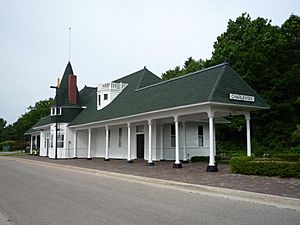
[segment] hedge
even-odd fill
[[[0,151],[6,150],[4,149],[6,148],[4,147],[9,146],[9,149],[10,151],[14,149],[15,141],[3,141],[5,142],[1,142],[0,145]]]
[[[285,160],[286,161],[294,162],[298,162],[300,158],[300,153],[289,153],[287,154],[275,154],[271,157],[276,158],[280,158]]]
[[[193,156],[192,158],[191,156],[191,161],[194,162],[208,162],[209,158],[208,156]]]
[[[208,163],[209,161],[209,156],[194,156],[192,157],[191,158],[191,162],[204,162]],[[215,157],[215,161],[217,162],[221,162],[225,163],[220,159],[222,158],[218,155],[216,156]]]
[[[258,175],[268,176],[291,177],[300,177],[300,162],[275,161],[269,160],[257,160],[252,157],[248,157],[244,156],[245,157],[236,157],[231,159],[230,162],[230,166],[231,170],[233,173],[237,173],[249,175]]]

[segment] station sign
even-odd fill
[[[242,101],[251,102],[255,102],[255,97],[253,96],[251,96],[239,94],[230,93],[229,95],[229,99],[232,100]]]

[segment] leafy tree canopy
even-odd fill
[[[166,72],[162,74],[162,79],[165,80],[171,79],[177,77],[193,72],[200,70],[204,68],[204,61],[200,59],[198,60],[196,60],[191,57],[189,57],[184,63],[183,68],[179,67],[181,66],[176,66],[174,69],[170,69],[166,71]]]
[[[50,114],[50,108],[53,102],[53,98],[52,100],[51,98],[47,100],[43,100],[36,102],[34,106],[30,106],[27,108],[29,112],[27,112],[20,117],[19,117],[17,121],[11,125],[8,126],[1,130],[1,124],[2,124],[6,125],[6,121],[3,120],[5,119],[0,118],[0,143],[1,141],[10,140],[19,140],[24,138],[24,133],[29,129],[41,118]]]
[[[300,17],[292,14],[280,27],[272,25],[270,20],[258,17],[257,19],[252,20],[249,14],[244,13],[235,20],[229,20],[227,30],[219,36],[214,44],[214,50],[211,59],[199,62],[194,60],[190,57],[186,62],[192,61],[193,65],[199,65],[191,67],[196,70],[221,63],[227,61],[246,81],[253,88],[271,105],[271,109],[253,113],[252,116],[252,131],[254,138],[260,145],[269,149],[276,148],[287,148],[293,145],[293,140],[292,135],[297,130],[296,125],[300,123],[300,43]],[[244,129],[244,118],[238,118],[228,127],[219,129],[218,135],[219,141],[232,139],[229,137],[239,137],[239,132]],[[163,79],[169,79],[188,73],[184,66],[181,70],[178,66],[162,74]],[[244,136],[240,140],[244,141]]]

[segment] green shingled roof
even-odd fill
[[[172,79],[167,81],[163,81],[146,68],[114,81],[118,83],[122,82],[128,84],[122,92],[107,106],[100,110],[97,110],[97,89],[92,87],[84,87],[78,94],[78,103],[74,106],[69,108],[68,101],[68,75],[73,73],[70,61],[65,70],[61,85],[62,99],[61,104],[68,107],[63,108],[63,114],[60,118],[60,122],[71,122],[68,126],[78,125],[124,117],[157,110],[162,110],[175,107],[207,102],[214,102],[235,105],[241,105],[250,106],[254,108],[270,108],[249,85],[226,63],[215,66],[180,77]],[[230,93],[252,96],[255,98],[255,102],[237,101],[229,99]],[[48,116],[43,118],[34,125],[33,128],[50,124],[55,122],[55,117]],[[27,134],[34,131],[31,129],[26,132]],[[81,106],[87,106],[87,108],[82,110]]]
[[[77,98],[77,103],[75,104],[71,104],[69,103],[68,92],[68,78],[70,74],[73,75],[73,70],[70,62],[69,61],[66,67],[62,78],[60,83],[60,87],[58,91],[58,103],[60,107],[64,107],[64,106],[77,108],[80,107],[81,107],[81,99],[76,86]],[[55,97],[55,102],[54,100],[53,107],[57,106],[56,105],[56,102],[57,94]]]
[[[144,67],[144,68],[141,72],[139,80],[137,84],[137,85],[136,89],[140,89],[142,88],[162,81],[161,78],[158,77],[150,71],[145,68],[147,67]],[[117,80],[117,81],[114,82],[122,82]]]
[[[85,86],[79,93],[79,94],[81,101],[81,102],[83,106],[87,106],[87,105],[91,100],[94,93],[95,91],[96,93],[97,88],[93,87],[89,87]]]
[[[182,106],[206,102],[213,102],[233,104],[244,105],[260,108],[269,108],[269,105],[264,102],[258,95],[227,63],[218,65],[180,77],[166,81],[163,81],[145,68],[132,74],[117,80],[113,82],[120,82],[128,84],[124,90],[107,106],[100,110],[96,109],[96,90],[93,92],[92,99],[85,110],[84,110],[71,122],[69,126],[77,125],[123,117],[142,113]],[[255,102],[234,101],[229,99],[229,93],[248,95],[255,97]]]
[[[38,122],[34,124],[32,128],[31,128],[25,132],[25,135],[28,135],[37,131],[38,130],[33,129],[35,128],[50,124],[51,122],[51,116],[49,115],[45,117],[42,117]]]
[[[60,122],[69,122],[73,120],[81,111],[83,109],[79,108],[65,108],[63,109],[63,113],[60,117],[59,123]],[[96,88],[92,87],[89,87],[85,86],[79,93],[80,98],[82,99],[82,103],[83,105],[87,105],[90,100],[92,99],[91,96],[96,92]],[[42,118],[31,128],[27,131],[26,130],[25,135],[29,134],[36,131],[36,130],[33,129],[41,126],[50,125],[51,123],[55,123],[55,116],[51,116],[49,115],[47,116]]]

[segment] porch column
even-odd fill
[[[30,149],[30,155],[32,155],[33,145],[33,136],[31,135]]]
[[[246,124],[247,134],[247,156],[251,156],[251,142],[250,127],[250,112],[246,112],[248,113],[245,113]]]
[[[87,159],[89,160],[93,159],[91,157],[91,128],[88,128],[88,152]]]
[[[186,128],[184,120],[182,123],[183,127],[183,163],[188,163],[187,155],[186,146]]]
[[[173,168],[182,168],[182,165],[179,159],[179,123],[178,119],[179,120],[178,116],[174,116],[175,128],[175,163],[173,164]]]
[[[209,163],[206,170],[208,172],[217,172],[218,170],[217,166],[215,164],[214,145],[214,113],[208,113],[209,123],[209,138],[210,142],[209,155]]]
[[[131,158],[131,124],[129,123],[127,123],[128,133],[127,131],[128,137],[128,148],[127,161],[128,163],[132,163],[133,162]]]
[[[107,126],[105,127],[106,133],[106,143],[105,147],[106,145],[105,150],[105,157],[104,161],[109,161],[109,127]]]
[[[147,165],[150,166],[154,166],[154,162],[152,160],[152,120],[148,120],[149,131],[148,148],[148,161]]]
[[[160,159],[161,161],[166,159],[164,159],[163,142],[163,126],[161,126],[160,129]]]
[[[77,130],[74,130],[74,132],[73,139],[74,143],[73,158],[77,158]]]
[[[214,151],[214,156],[216,156],[216,140],[215,129],[216,131],[215,127],[215,123],[214,122],[213,129],[213,137]]]

